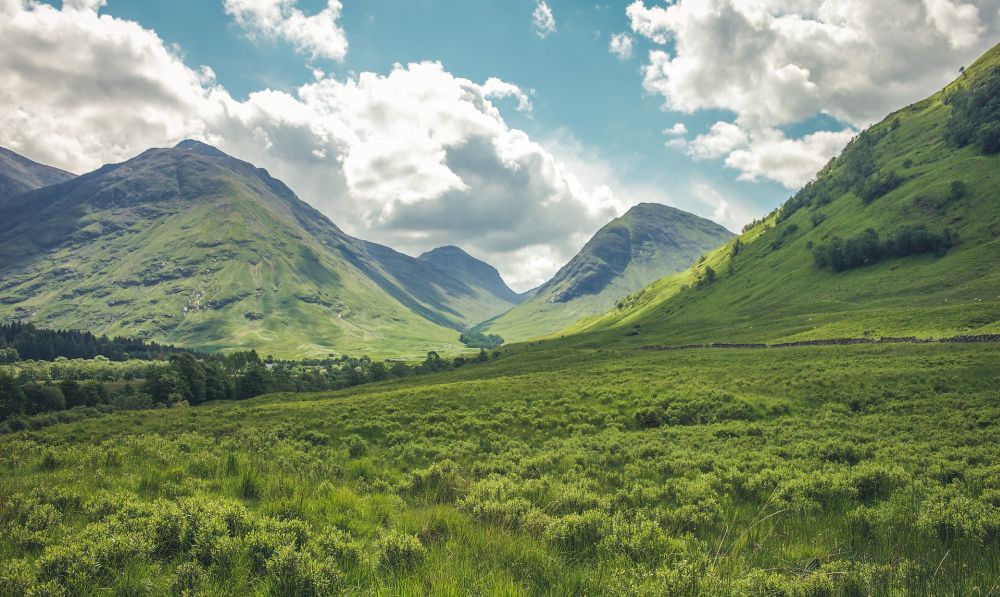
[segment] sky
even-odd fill
[[[1000,39],[1000,0],[632,0],[594,3],[575,0],[250,0],[0,0],[0,144],[41,162],[80,173],[191,137],[269,170],[348,233],[415,255],[440,245],[457,245],[496,266],[513,289],[527,290],[549,278],[603,225],[639,202],[662,202],[714,220],[734,231],[783,203],[863,128],[939,89]]]

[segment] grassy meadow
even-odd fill
[[[450,372],[322,394],[277,394],[243,402],[122,413],[0,437],[0,595],[312,594],[657,595],[991,595],[1000,588],[1000,345],[888,345],[747,350],[699,349],[665,352],[587,349],[560,341],[506,348],[499,358]]]

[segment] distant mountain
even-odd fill
[[[0,201],[40,188],[72,179],[75,175],[57,168],[37,163],[10,150],[0,147]]]
[[[660,204],[645,203],[637,205],[599,230],[580,252],[549,281],[534,291],[530,299],[508,312],[477,327],[475,331],[500,335],[507,341],[520,340],[547,335],[561,329],[582,317],[596,315],[613,307],[619,299],[666,275],[683,270],[708,251],[730,240],[734,235],[718,224],[683,211]]]
[[[414,355],[459,347],[459,333],[475,322],[508,310],[514,303],[477,284],[466,273],[349,236],[265,171],[197,141],[186,141],[170,149],[151,149],[131,160],[25,194],[6,208],[0,223],[0,319],[30,321],[52,328],[74,328],[100,333],[129,335],[206,350],[245,348],[286,356],[331,354]]]
[[[624,301],[620,308],[566,330],[599,334],[591,340],[603,346],[611,342],[642,344],[790,341],[847,337],[911,336],[926,337],[1000,333],[1000,49],[997,45],[943,91],[899,111],[862,133],[808,185],[780,208],[687,271],[659,281]]]
[[[522,296],[508,287],[495,267],[473,257],[458,247],[452,246],[446,246],[434,249],[421,255],[419,259],[435,265],[471,286],[482,288],[498,299],[513,304],[522,303]]]

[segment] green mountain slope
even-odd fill
[[[0,201],[40,188],[68,180],[76,176],[68,172],[49,166],[37,163],[5,148],[0,147]]]
[[[614,306],[619,299],[666,275],[683,270],[707,251],[716,247],[734,236],[728,230],[706,219],[660,204],[640,204],[599,230],[583,249],[548,282],[536,290],[529,300],[499,317],[478,326],[477,331],[500,335],[510,342],[551,334],[581,318],[604,312]]]
[[[892,335],[938,336],[962,333],[994,333],[1000,331],[1000,155],[1000,46],[996,47],[940,93],[893,114],[860,135],[806,187],[781,208],[752,227],[738,239],[712,253],[705,263],[657,282],[623,302],[622,308],[570,327],[566,332],[599,332],[602,343],[614,339],[632,344],[746,341]],[[717,273],[714,283],[698,282],[710,266]],[[623,338],[623,333],[639,329],[639,336]]]
[[[90,174],[19,197],[0,224],[0,318],[35,321],[47,327],[81,328],[100,333],[133,335],[203,349],[253,348],[278,355],[324,355],[330,352],[381,355],[413,355],[458,348],[458,333],[477,319],[507,310],[511,304],[496,300],[484,307],[476,302],[486,291],[454,277],[438,266],[347,235],[266,172],[198,142],[184,142],[172,149],[152,149],[125,163],[106,166]]]
[[[439,247],[420,255],[418,259],[431,265],[445,272],[451,277],[458,280],[476,291],[476,295],[463,313],[471,317],[475,314],[479,315],[478,322],[504,312],[523,301],[523,297],[508,287],[495,267],[473,257],[458,246]]]

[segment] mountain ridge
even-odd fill
[[[33,161],[4,147],[0,147],[0,202],[36,189],[66,181],[76,177],[72,173]]]
[[[172,148],[152,148],[131,159],[27,194],[11,208],[0,233],[0,313],[5,319],[38,321],[47,325],[151,338],[203,349],[257,348],[286,355],[358,352],[390,356],[459,349],[458,334],[478,320],[508,310],[512,305],[430,263],[348,235],[264,170],[197,141],[184,141]]]
[[[732,238],[733,234],[714,222],[666,205],[653,203],[640,203],[602,227],[584,246],[581,250],[548,281],[535,290],[528,300],[507,312],[474,328],[477,332],[499,335],[509,342],[550,335],[582,317],[597,315],[610,308],[621,298],[668,274],[684,269],[706,252]]]

